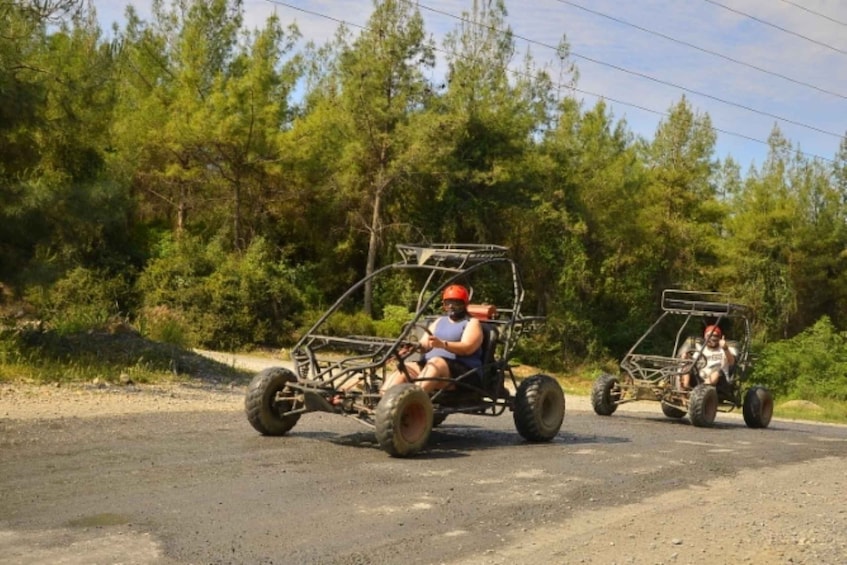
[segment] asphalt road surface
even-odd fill
[[[130,564],[239,563],[315,564],[548,563],[846,563],[847,427],[774,420],[767,430],[750,430],[736,414],[719,414],[715,429],[702,429],[663,417],[658,404],[639,403],[641,410],[622,408],[612,417],[597,417],[583,400],[570,399],[561,434],[550,444],[526,444],[516,432],[509,412],[498,417],[452,416],[433,432],[428,449],[412,459],[393,459],[380,450],[370,430],[352,420],[329,414],[306,414],[287,437],[262,437],[248,425],[241,407],[243,390],[217,391],[215,407],[75,415],[71,409],[48,418],[0,418],[0,563]]]

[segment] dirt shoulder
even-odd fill
[[[113,385],[92,385],[68,384],[60,386],[52,386],[21,384],[0,384],[0,419],[30,420],[75,417],[81,418],[159,412],[210,411],[229,411],[242,409],[245,386],[215,386],[196,384],[136,385],[121,386]]]
[[[458,562],[462,565],[504,565],[516,563],[677,563],[704,565],[718,563],[777,564],[838,564],[847,561],[847,546],[843,534],[847,525],[847,514],[843,502],[847,489],[844,473],[845,458],[828,458],[764,471],[745,471],[733,478],[707,481],[692,489],[671,491],[642,502],[615,508],[581,512],[553,527],[534,529],[523,543],[499,550],[496,555],[481,556]]]

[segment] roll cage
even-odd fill
[[[740,401],[737,384],[745,379],[751,367],[750,345],[752,330],[753,312],[749,307],[731,301],[725,293],[706,291],[691,291],[675,289],[667,289],[662,292],[660,315],[623,357],[620,366],[637,387],[641,387],[642,393],[626,397],[623,401],[672,394],[673,379],[681,374],[693,371],[704,363],[705,340],[699,339],[707,325],[732,326],[728,333],[735,350],[735,362],[728,376],[730,386],[718,391],[721,399],[737,406]],[[667,334],[662,333],[658,328],[667,327],[671,319],[670,326],[676,326],[671,350],[665,349],[668,342],[663,339]],[[690,353],[687,357],[679,355],[687,346]],[[644,387],[648,387],[651,391],[645,394]]]
[[[287,384],[289,388],[302,394],[302,401],[293,403],[291,413],[301,413],[319,410],[354,415],[366,423],[371,423],[374,408],[380,399],[380,386],[393,370],[404,370],[404,365],[412,356],[422,331],[440,310],[442,290],[451,284],[462,284],[468,287],[471,294],[470,312],[483,323],[483,366],[451,380],[454,390],[433,392],[432,401],[437,410],[442,403],[446,412],[468,412],[497,415],[511,406],[502,382],[508,377],[517,386],[508,361],[521,336],[535,328],[544,319],[537,316],[524,316],[521,310],[524,297],[524,290],[518,269],[505,247],[481,244],[397,244],[400,260],[376,270],[353,285],[335,301],[300,339],[290,351],[298,381]],[[397,273],[407,273],[422,280],[409,320],[397,336],[339,334],[332,323],[332,317],[345,309],[370,283]],[[473,281],[487,272],[504,273],[511,281],[499,281],[500,295],[498,301],[489,301],[489,296],[478,297]],[[331,404],[332,400],[340,398],[340,404]],[[474,302],[482,297],[483,303]]]

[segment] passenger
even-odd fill
[[[727,379],[730,369],[735,363],[735,352],[728,346],[720,328],[716,325],[708,325],[704,332],[705,346],[702,350],[702,356],[706,363],[699,371],[700,380],[708,385],[716,386],[721,382],[721,378]],[[683,390],[691,390],[691,374],[687,373],[681,376],[681,385]],[[697,350],[687,352],[696,355]]]
[[[469,315],[467,309],[469,298],[468,289],[459,285],[450,285],[442,293],[442,306],[447,314],[438,318],[429,325],[429,331],[420,338],[420,346],[425,353],[422,366],[419,362],[406,363],[405,369],[409,377],[402,371],[396,371],[387,378],[381,389],[381,393],[397,384],[420,380],[419,386],[425,391],[432,392],[449,386],[448,378],[454,378],[482,365],[482,353],[483,331],[479,320]],[[429,378],[445,379],[446,380],[421,380]]]

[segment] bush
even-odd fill
[[[114,276],[106,272],[77,267],[68,273],[50,287],[38,287],[30,289],[27,294],[27,299],[37,310],[37,317],[47,326],[54,329],[60,336],[106,326],[110,321],[123,315],[120,305],[129,293],[129,286],[123,278]]]
[[[255,239],[245,253],[228,253],[218,240],[204,246],[196,239],[186,238],[178,243],[165,238],[160,246],[158,255],[148,266],[139,279],[139,288],[144,297],[145,311],[149,314],[159,312],[162,316],[157,331],[180,332],[185,338],[205,347],[231,349],[257,344],[279,345],[289,342],[303,310],[303,298],[294,283],[294,271],[275,256],[271,249],[262,238]]]
[[[168,344],[187,349],[197,344],[197,337],[186,317],[182,312],[163,305],[151,307],[146,307],[142,309],[138,317],[139,326],[141,335],[155,341]]]
[[[322,333],[335,336],[362,335],[375,335],[376,331],[374,322],[368,315],[361,311],[353,313],[349,313],[341,311],[336,311],[325,322],[321,329]]]
[[[811,327],[791,339],[769,344],[763,350],[755,370],[755,377],[757,381],[770,387],[775,394],[795,398],[812,399],[816,398],[838,400],[847,400],[847,333],[837,332],[829,318],[824,316]]]
[[[383,319],[374,322],[376,334],[382,337],[398,337],[407,323],[411,320],[412,316],[407,308],[403,306],[388,305],[383,308]]]

